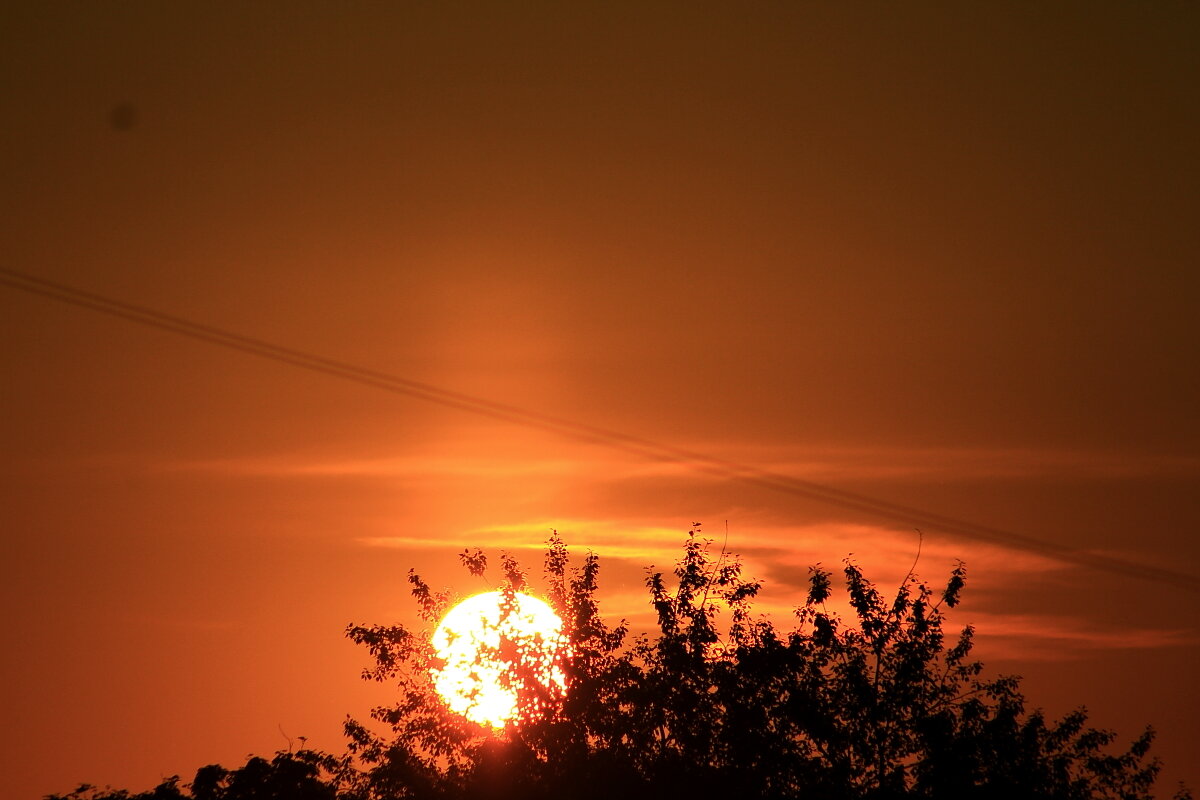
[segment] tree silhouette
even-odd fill
[[[218,765],[208,765],[198,770],[192,783],[182,787],[178,775],[168,778],[152,790],[133,794],[127,790],[99,789],[85,784],[67,795],[49,795],[46,800],[331,800],[357,797],[352,795],[356,772],[345,758],[339,758],[312,750],[303,749],[297,752],[281,751],[269,760],[253,756],[240,768],[228,770]]]
[[[966,580],[961,562],[943,587],[933,589],[910,571],[894,596],[884,596],[849,558],[841,569],[853,617],[845,621],[825,605],[833,593],[833,575],[818,565],[810,569],[808,593],[787,630],[752,611],[761,585],[744,577],[739,558],[711,550],[694,525],[671,577],[651,572],[645,582],[657,622],[649,632],[633,634],[625,621],[611,625],[602,619],[596,597],[600,560],[590,553],[574,568],[557,533],[549,541],[543,568],[550,602],[564,622],[565,644],[554,665],[566,674],[566,695],[548,692],[540,680],[545,664],[529,664],[521,642],[504,639],[481,657],[505,661],[504,679],[517,695],[517,717],[499,731],[452,713],[432,687],[437,660],[428,633],[396,625],[348,626],[346,635],[371,653],[364,678],[397,685],[398,702],[372,710],[373,723],[346,722],[347,753],[339,757],[307,750],[251,760],[235,771],[205,766],[187,786],[174,777],[146,794],[87,788],[48,800],[358,800],[490,800],[558,798],[811,798],[815,800],[888,800],[892,798],[991,800],[1149,800],[1159,764],[1147,755],[1154,734],[1148,728],[1124,750],[1112,750],[1115,733],[1089,727],[1082,708],[1053,723],[1037,710],[1027,712],[1017,677],[984,677],[982,664],[971,659],[972,627],[947,637],[943,609],[957,605]],[[420,619],[433,626],[446,612],[451,598],[409,572]],[[527,578],[515,559],[502,555],[503,591],[510,602]],[[476,576],[487,570],[487,557],[479,550],[462,553],[463,565]],[[1175,798],[1191,800],[1182,787]]]
[[[600,617],[596,596],[599,560],[590,553],[577,570],[570,567],[566,545],[555,534],[544,559],[550,601],[564,621],[569,648],[562,654],[569,690],[561,705],[548,705],[532,697],[517,722],[498,734],[450,714],[430,689],[428,637],[396,626],[349,627],[348,636],[369,648],[375,662],[366,677],[400,683],[402,701],[372,714],[391,729],[391,737],[374,734],[353,720],[347,723],[352,752],[366,765],[363,789],[369,796],[526,797],[702,797],[726,792],[748,798],[1023,798],[1115,800],[1148,799],[1160,764],[1147,756],[1153,734],[1148,728],[1122,752],[1109,752],[1116,734],[1088,727],[1084,708],[1051,723],[1038,711],[1027,712],[1017,677],[984,678],[982,664],[970,659],[974,630],[968,626],[948,642],[942,610],[956,605],[966,582],[961,562],[937,591],[910,572],[894,597],[885,597],[848,558],[843,568],[853,625],[827,610],[833,575],[819,566],[811,568],[808,594],[789,631],[752,612],[760,585],[743,577],[741,561],[722,552],[715,557],[696,527],[670,580],[655,572],[645,582],[658,621],[654,632],[632,636],[626,623],[608,625]],[[409,573],[422,618],[432,623],[444,612],[449,600]],[[526,579],[507,556],[503,565],[509,590],[520,590]],[[463,553],[464,564],[477,575],[487,566],[483,553]]]

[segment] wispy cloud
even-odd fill
[[[443,478],[519,478],[533,476],[564,476],[582,472],[587,466],[577,460],[526,458],[519,459],[503,458],[407,455],[391,457],[331,458],[282,457],[243,459],[222,459],[186,462],[170,465],[170,469],[266,477],[351,477],[413,479],[425,480]]]
[[[1104,628],[1092,621],[1055,613],[1012,613],[1004,609],[1004,594],[978,593],[979,588],[1016,586],[1031,581],[1066,580],[1079,568],[1037,555],[982,543],[953,542],[925,538],[915,569],[937,592],[960,557],[969,564],[968,605],[948,612],[947,632],[954,632],[967,622],[979,627],[978,639],[987,658],[1053,660],[1081,658],[1091,651],[1114,649],[1148,649],[1193,644],[1200,640],[1196,632],[1180,628]],[[763,590],[755,605],[757,612],[787,628],[807,593],[809,567],[819,562],[839,576],[842,558],[849,556],[886,595],[901,583],[915,558],[918,540],[913,532],[872,525],[827,524],[800,526],[758,526],[731,536],[727,548],[742,559],[747,578],[764,580]],[[551,530],[559,530],[573,553],[593,552],[601,557],[603,610],[610,620],[627,619],[637,628],[652,627],[654,620],[643,583],[645,566],[668,572],[680,555],[686,531],[657,524],[575,518],[544,518],[461,531],[456,540],[483,544],[490,552],[541,553]],[[388,536],[359,538],[358,542],[365,547],[445,550],[447,538]],[[827,607],[849,622],[855,614],[837,593]],[[724,543],[724,534],[711,538],[710,548],[716,557]],[[612,581],[613,567],[622,575]]]
[[[675,498],[686,487],[688,501],[710,497],[709,477],[682,463],[650,463],[621,454],[561,449],[548,458],[543,451],[492,450],[487,442],[391,457],[328,458],[315,455],[177,463],[172,469],[301,480],[331,478],[395,480],[429,503],[447,503],[468,495],[476,506],[494,508],[493,522],[477,512],[463,516],[459,528],[432,516],[420,535],[393,535],[390,520],[354,539],[362,547],[438,551],[475,545],[518,553],[533,568],[552,529],[560,531],[573,553],[594,552],[602,558],[606,613],[649,624],[643,582],[646,565],[668,572],[679,557],[689,521],[657,517],[650,509],[668,488]],[[968,563],[968,608],[955,610],[953,618],[976,623],[989,652],[1014,657],[1045,659],[1073,658],[1100,649],[1156,648],[1196,642],[1193,632],[1176,628],[1117,629],[1051,612],[1015,613],[1011,600],[1023,588],[1071,584],[1085,567],[1030,548],[928,532],[922,537],[911,527],[840,519],[836,510],[826,521],[795,523],[785,511],[765,507],[707,514],[706,519],[733,519],[727,549],[742,556],[747,576],[765,581],[758,609],[783,624],[806,594],[810,567],[818,562],[837,574],[848,555],[882,588],[898,586],[921,550],[914,571],[933,586],[942,586],[958,559]],[[1200,459],[1147,456],[1130,457],[1068,451],[826,448],[796,459],[794,450],[764,447],[724,453],[728,458],[813,481],[954,481],[1056,476],[1107,478],[1200,472]],[[526,496],[533,491],[574,511],[572,516],[531,516],[526,506],[506,505],[505,496]],[[717,552],[725,545],[725,531],[710,526],[705,532]]]
[[[1144,650],[1200,644],[1200,632],[1194,629],[1139,626],[1126,628],[1102,627],[1083,619],[1047,614],[1011,614],[1000,612],[972,611],[967,620],[978,627],[980,648],[990,657],[1018,660],[1059,661],[1086,657],[1088,653],[1101,650]]]
[[[877,525],[831,523],[797,526],[754,525],[750,530],[737,530],[727,541],[723,533],[702,532],[714,556],[724,548],[743,559],[747,575],[760,577],[780,593],[793,593],[807,586],[809,567],[819,563],[837,572],[843,559],[849,556],[871,579],[889,583],[900,582],[915,560],[915,570],[941,582],[960,559],[990,583],[1003,583],[1018,574],[1024,576],[1068,571],[1076,568],[1040,555],[978,542],[959,542],[927,537],[921,540],[915,532]],[[453,541],[478,544],[493,550],[542,551],[551,531],[558,531],[573,552],[594,552],[603,559],[616,559],[669,569],[679,558],[688,531],[666,525],[632,521],[545,518],[476,528],[442,536],[386,536],[360,537],[357,543],[370,547],[417,549],[444,549]]]
[[[686,445],[687,449],[739,464],[793,478],[816,481],[903,481],[938,480],[961,481],[1055,477],[1092,479],[1200,475],[1200,458],[1190,456],[1078,450],[1015,448],[886,448],[851,446],[731,446],[726,443],[697,443]],[[474,445],[406,453],[402,455],[331,457],[308,454],[283,454],[272,457],[199,460],[170,464],[169,469],[267,476],[460,477],[551,476],[599,476],[628,479],[641,477],[686,475],[705,480],[713,477],[688,460],[656,461],[575,444],[553,447],[561,454],[550,458],[493,447],[494,443],[485,441]]]
[[[548,518],[476,528],[464,531],[453,537],[461,541],[484,543],[491,549],[541,551],[553,531],[559,531],[573,552],[594,552],[601,557],[639,560],[647,563],[673,561],[678,555],[683,535],[678,529],[648,525],[626,524],[610,520],[592,520]],[[360,538],[358,543],[373,547],[414,548],[446,548],[447,538],[386,536]]]
[[[1189,456],[1068,449],[993,448],[889,448],[849,446],[785,447],[766,445],[731,447],[727,445],[698,443],[690,448],[699,452],[716,454],[730,461],[794,478],[822,482],[853,481],[919,481],[936,479],[942,481],[970,481],[990,479],[1027,479],[1053,477],[1079,479],[1113,479],[1167,475],[1183,476],[1200,474],[1200,458]],[[631,467],[630,473],[642,475],[675,475],[697,472],[695,465],[685,461],[671,462],[648,462]]]

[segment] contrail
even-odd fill
[[[797,496],[893,522],[1031,552],[1062,562],[1200,592],[1200,577],[1186,573],[1109,556],[1085,552],[1056,543],[858,494],[611,430],[477,397],[264,341],[5,268],[0,268],[0,284],[219,346],[467,412],[600,445],[655,461],[684,465],[695,470],[748,485]]]

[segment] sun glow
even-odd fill
[[[452,710],[477,723],[501,728],[560,699],[566,690],[565,676],[560,663],[565,644],[561,620],[545,602],[527,594],[515,593],[508,599],[500,590],[468,597],[447,613],[433,634],[432,644],[439,662],[431,672],[436,690]]]

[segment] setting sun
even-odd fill
[[[522,698],[527,697],[534,707],[548,699],[560,698],[565,691],[565,677],[559,662],[564,642],[561,634],[562,622],[548,604],[527,594],[515,593],[509,603],[499,590],[471,596],[457,605],[444,617],[431,638],[440,663],[432,672],[436,690],[452,710],[477,723],[500,728],[516,719],[522,707]]]

